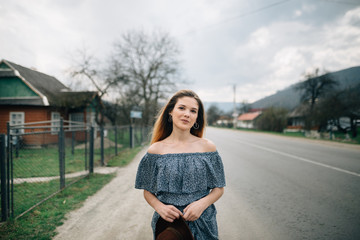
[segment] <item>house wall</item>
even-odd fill
[[[248,129],[252,128],[250,129],[254,128],[253,123],[253,121],[243,121],[239,120],[241,121],[238,120],[237,125],[237,127],[242,128],[250,128]]]
[[[47,113],[45,108],[41,107],[21,106],[1,106],[0,109],[0,133],[7,133],[7,122],[10,121],[10,112],[24,112],[25,116],[25,120],[24,118],[25,123],[30,122],[39,121],[43,121],[47,120]]]
[[[27,123],[46,121],[51,121],[51,112],[55,111],[60,112],[50,107],[22,106],[0,106],[0,133],[7,134],[7,124],[10,120],[10,112],[24,112],[24,122]],[[43,145],[57,143],[58,141],[58,134],[44,133],[46,134],[39,134],[23,135],[22,138],[23,143],[27,145]],[[85,131],[75,132],[75,140],[81,142],[85,140]],[[26,129],[25,133],[45,131],[49,131],[49,129],[42,129]],[[86,110],[83,110],[84,120],[85,122],[91,119],[90,115],[88,115]],[[69,120],[69,114],[67,113],[61,112],[60,113],[64,120]],[[66,132],[65,137],[70,139],[72,136],[72,132]],[[38,124],[34,125],[31,125],[31,127],[38,126],[49,125],[47,124]],[[99,135],[99,133],[96,134]]]
[[[7,98],[26,97],[39,97],[36,93],[25,84],[20,78],[16,77],[1,77],[0,80],[0,97],[3,98]]]
[[[304,120],[304,118],[300,117],[294,117],[290,119],[290,124],[291,122],[290,126],[303,127],[305,125]]]
[[[7,124],[10,120],[10,112],[24,112],[24,122],[27,123],[51,120],[51,108],[47,107],[23,106],[1,106],[0,111],[0,133],[7,133]],[[31,145],[40,145],[54,143],[58,141],[58,136],[54,134],[33,134],[29,135],[23,135],[22,139],[24,144]],[[25,133],[44,131],[42,129],[25,129]],[[44,124],[31,125],[34,126],[40,126]]]

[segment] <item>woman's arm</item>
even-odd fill
[[[184,216],[183,216],[186,221],[194,221],[198,219],[201,215],[210,205],[214,203],[222,196],[224,192],[224,188],[220,188],[214,188],[208,195],[203,198],[202,198],[197,201],[193,202],[187,206],[184,210]]]
[[[159,201],[155,195],[150,192],[146,190],[144,190],[144,197],[145,199],[152,208],[165,220],[169,222],[173,222],[176,219],[183,215],[181,211],[174,206],[172,205],[166,205]]]

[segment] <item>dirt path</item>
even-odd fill
[[[134,240],[141,240],[152,239],[152,231],[150,225],[153,209],[147,204],[142,195],[142,191],[134,189],[134,185],[137,167],[141,158],[145,153],[146,149],[143,149],[127,167],[118,169],[117,177],[95,194],[87,199],[82,207],[72,212],[66,216],[67,219],[64,224],[56,229],[59,234],[55,236],[54,240],[69,240],[73,239],[80,240],[99,240],[103,239]]]
[[[146,153],[146,148],[140,152],[128,166],[117,170],[117,177],[95,194],[87,199],[82,207],[70,213],[66,217],[67,219],[64,224],[56,229],[58,233],[53,240],[153,240],[152,231],[150,226],[153,210],[146,202],[143,197],[143,192],[134,188],[137,167],[142,157]],[[220,239],[226,240],[235,239],[228,236],[237,236],[235,232],[239,231],[238,225],[239,221],[239,217],[232,214],[233,207],[240,199],[231,199],[232,195],[227,193],[215,204],[219,211],[217,216],[218,220]],[[251,219],[251,214],[245,214],[243,216],[250,216],[247,220]]]
[[[47,182],[56,179],[60,179],[60,176],[54,176],[50,177],[41,177],[21,178],[15,178],[14,180],[14,184],[19,184],[27,182],[29,183],[38,182]],[[95,173],[106,174],[114,173],[114,172],[118,171],[118,167],[95,167],[94,170]],[[89,171],[88,170],[84,171],[86,170],[83,171],[66,174],[65,173],[65,177],[66,179],[78,177],[85,175],[87,175]]]

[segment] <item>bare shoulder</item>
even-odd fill
[[[152,144],[151,144],[147,151],[148,153],[153,154],[161,154],[162,144],[162,142],[156,142]]]
[[[215,144],[211,141],[205,138],[202,138],[201,140],[201,144],[204,152],[213,152],[217,150]]]

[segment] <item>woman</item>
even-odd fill
[[[139,165],[135,185],[136,189],[144,189],[144,197],[148,203],[155,211],[152,221],[152,227],[155,235],[156,223],[160,217],[168,222],[172,222],[181,217],[186,220],[196,240],[203,240],[218,239],[218,234],[216,218],[216,210],[213,204],[223,195],[225,183],[223,164],[214,144],[210,141],[202,137],[205,125],[204,107],[198,96],[192,90],[181,90],[174,95],[160,112],[154,127],[151,145]]]

